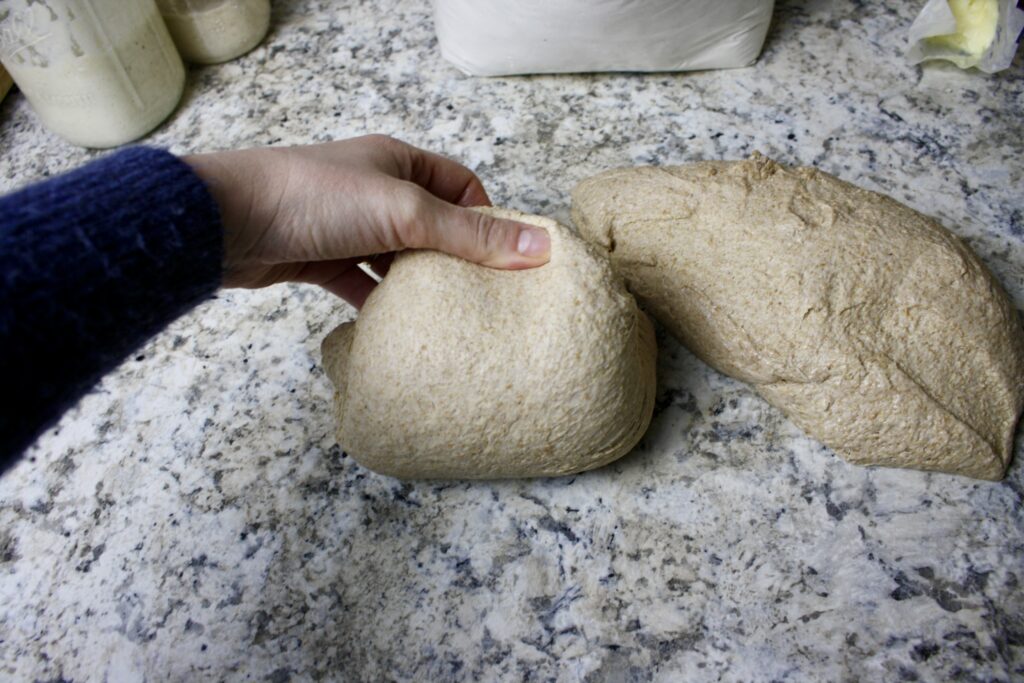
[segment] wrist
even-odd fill
[[[220,152],[185,156],[181,158],[202,181],[218,207],[224,234],[224,248],[223,267],[226,277],[241,267],[248,257],[249,246],[244,237],[250,232],[248,225],[253,215],[254,180],[246,177],[246,171],[256,164],[246,163],[239,152]]]
[[[218,206],[225,231],[230,232],[236,230],[239,219],[237,182],[228,166],[219,158],[217,153],[184,156],[182,159],[202,181]]]

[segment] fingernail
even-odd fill
[[[547,255],[550,251],[550,238],[546,230],[535,228],[525,228],[520,231],[517,244],[517,251],[520,255],[528,257],[539,257]]]

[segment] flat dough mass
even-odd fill
[[[1005,475],[1024,398],[1024,337],[1017,311],[994,278],[965,244],[933,220],[883,195],[863,190],[811,168],[789,169],[757,154],[751,160],[613,170],[584,181],[573,192],[573,220],[583,236],[604,248],[644,307],[710,366],[749,383],[798,425],[852,462],[942,471],[995,480]]]
[[[431,250],[399,253],[385,278],[369,297],[355,322],[341,325],[325,339],[322,350],[325,369],[334,384],[339,444],[361,464],[376,471],[402,478],[483,478],[553,476],[583,471],[603,465],[629,452],[647,429],[654,406],[656,349],[653,328],[602,254],[567,228],[548,219],[506,210],[480,210],[544,227],[552,237],[551,261],[540,268],[517,271],[494,270]]]

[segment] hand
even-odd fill
[[[316,283],[360,308],[377,281],[357,266],[366,260],[377,275],[384,276],[394,252],[408,248],[437,249],[486,266],[509,269],[528,268],[547,263],[551,245],[546,230],[511,221],[497,219],[463,208],[491,204],[481,182],[470,170],[453,161],[384,136],[372,136],[303,147],[257,149],[196,155],[183,158],[207,184],[220,209],[225,231],[224,285],[228,287],[262,287],[285,281]]]

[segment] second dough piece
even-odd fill
[[[893,200],[809,168],[789,169],[757,154],[744,162],[700,162],[678,167],[625,169],[607,172],[582,182],[573,192],[573,218],[582,235],[605,248],[639,300],[698,356],[720,371],[753,384],[762,395],[805,430],[853,462],[951,472],[986,479],[1001,479],[1011,456],[1014,433],[1024,399],[1024,338],[1016,310],[982,262],[957,238],[933,220]]]

